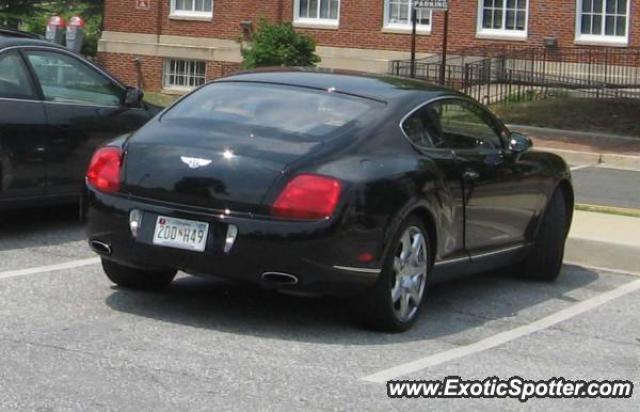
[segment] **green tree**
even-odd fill
[[[20,23],[42,12],[42,0],[0,0],[0,25],[16,28],[20,25]]]
[[[313,66],[322,60],[315,53],[316,42],[309,36],[298,34],[290,23],[274,24],[269,23],[266,19],[261,19],[258,29],[254,34],[252,43],[250,47],[242,51],[244,59],[243,67],[247,69],[270,66]]]

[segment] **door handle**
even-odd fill
[[[480,178],[480,174],[477,172],[469,169],[465,171],[463,175],[463,179],[468,182],[476,181]]]

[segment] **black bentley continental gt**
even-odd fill
[[[560,156],[532,150],[530,139],[512,132],[486,108],[461,93],[417,81],[391,77],[300,69],[284,69],[240,74],[209,83],[177,102],[135,133],[123,137],[96,151],[87,174],[88,234],[91,248],[102,256],[103,268],[110,280],[123,287],[149,290],[167,286],[179,270],[198,276],[214,276],[248,282],[290,293],[354,296],[363,319],[374,328],[391,331],[407,330],[417,319],[430,281],[452,274],[467,274],[511,266],[513,272],[532,279],[554,281],[560,271],[574,200],[570,171]]]

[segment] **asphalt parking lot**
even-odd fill
[[[391,335],[365,331],[352,322],[344,302],[283,296],[202,279],[180,277],[163,293],[139,293],[118,289],[105,280],[98,262],[85,244],[83,228],[77,221],[74,208],[4,212],[0,221],[0,351],[2,355],[0,406],[1,410],[205,410],[228,409],[289,410],[308,408],[323,410],[382,410],[411,408],[500,410],[520,408],[519,400],[388,399],[383,381],[390,378],[415,379],[440,379],[454,374],[466,379],[521,376],[527,379],[547,379],[559,376],[576,379],[628,379],[638,383],[640,376],[640,274],[627,270],[596,269],[575,264],[566,265],[558,284],[527,282],[499,274],[486,274],[438,285],[431,290],[428,305],[414,329],[404,334]],[[526,406],[532,409],[636,410],[639,396],[637,387],[632,400],[529,400]],[[579,260],[581,247],[569,241],[572,261]]]

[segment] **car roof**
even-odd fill
[[[31,33],[18,30],[14,29],[8,27],[0,26],[0,37],[10,37],[27,38],[31,38],[38,39],[42,37],[37,34]]]
[[[396,76],[366,73],[353,71],[312,68],[270,68],[244,72],[220,79],[219,82],[230,81],[238,81],[270,83],[329,90],[386,102],[405,100],[418,97],[425,98],[444,96],[460,96],[461,94],[451,89],[423,81]]]
[[[0,32],[0,49],[11,47],[30,46],[35,46],[57,48],[64,49],[64,47],[55,43],[49,42],[49,41],[30,38],[12,37],[2,37]]]

